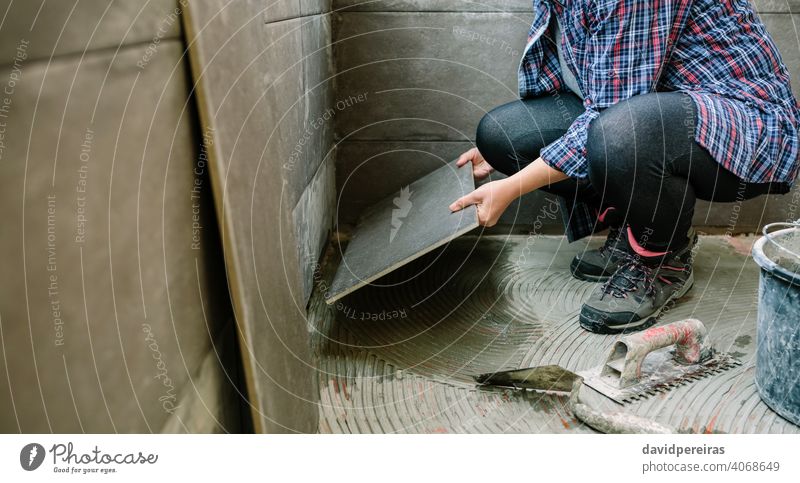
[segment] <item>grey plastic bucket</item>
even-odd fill
[[[795,424],[800,426],[800,223],[774,223],[764,227],[764,236],[757,241],[752,250],[753,257],[761,269],[759,288],[757,325],[756,387],[763,401],[778,414]]]

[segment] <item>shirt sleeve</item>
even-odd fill
[[[586,98],[584,102],[585,111],[575,119],[564,135],[541,150],[540,155],[547,164],[571,177],[578,178],[587,178],[586,141],[590,124],[598,116],[601,110],[633,96],[652,92],[679,32],[677,26],[683,25],[691,2],[687,0],[666,0],[662,2],[642,2],[626,0],[593,0],[588,2],[585,12],[586,37],[585,48],[575,60],[581,73],[582,89]]]
[[[518,76],[519,94],[521,98],[535,97],[563,89],[563,80],[561,76],[559,63],[555,49],[549,39],[553,37],[550,25],[543,23],[548,14],[548,7],[546,2],[537,2],[535,11],[536,17],[528,34],[530,45],[526,47],[526,52],[521,61]],[[537,32],[540,28],[543,32]]]
[[[593,108],[587,108],[582,114],[575,119],[565,134],[541,150],[540,155],[544,162],[554,168],[573,178],[584,178],[588,176],[586,158],[586,142],[589,125],[600,113]]]

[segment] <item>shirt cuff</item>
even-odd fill
[[[568,145],[565,136],[558,139],[540,151],[540,156],[546,164],[562,172],[572,178],[583,178],[587,177],[586,160],[584,155],[579,150]]]

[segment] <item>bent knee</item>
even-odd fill
[[[491,110],[482,117],[478,125],[476,133],[476,143],[481,151],[485,156],[484,149],[488,152],[500,152],[506,149],[507,140],[510,134],[506,131],[510,122],[511,115],[509,106],[503,105]]]
[[[612,142],[612,137],[618,135],[614,126],[607,118],[601,115],[593,120],[590,124],[588,129],[586,145],[586,157],[588,172],[593,184],[603,184],[609,169],[609,164],[612,159],[618,159],[618,155],[615,156],[614,151],[616,143]]]
[[[519,168],[511,165],[511,158],[510,153],[514,153],[514,147],[510,139],[506,123],[508,117],[507,106],[501,106],[494,109],[483,116],[478,125],[476,133],[476,146],[483,157],[498,171],[507,175],[513,174]]]
[[[598,179],[604,179],[611,174],[618,176],[624,176],[635,170],[636,158],[637,136],[646,137],[646,133],[651,127],[644,125],[650,122],[650,117],[636,115],[635,110],[636,106],[631,104],[632,100],[626,100],[606,109],[590,123],[587,134],[586,149],[586,156],[590,177]]]
[[[482,117],[478,125],[476,132],[476,145],[485,158],[489,152],[495,151],[497,142],[497,125],[496,127],[497,121],[492,118],[491,111]]]

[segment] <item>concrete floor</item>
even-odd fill
[[[574,418],[558,395],[475,388],[471,375],[499,370],[553,364],[578,372],[601,363],[616,337],[591,334],[578,327],[577,318],[581,305],[596,285],[572,279],[567,269],[573,255],[587,246],[583,241],[569,246],[561,236],[463,237],[339,301],[338,305],[326,306],[322,295],[338,261],[338,249],[329,248],[324,268],[309,305],[309,329],[313,331],[313,351],[316,359],[320,399],[320,433],[572,433],[592,431]],[[694,289],[660,320],[664,323],[691,317],[701,319],[709,329],[712,345],[741,359],[741,366],[623,408],[627,410],[676,427],[682,432],[757,433],[797,433],[800,429],[773,413],[758,397],[753,381],[754,367],[758,268],[748,255],[755,237],[703,236],[696,260]],[[587,395],[599,409],[622,407],[596,394]],[[588,243],[594,247],[603,241],[596,237]]]

